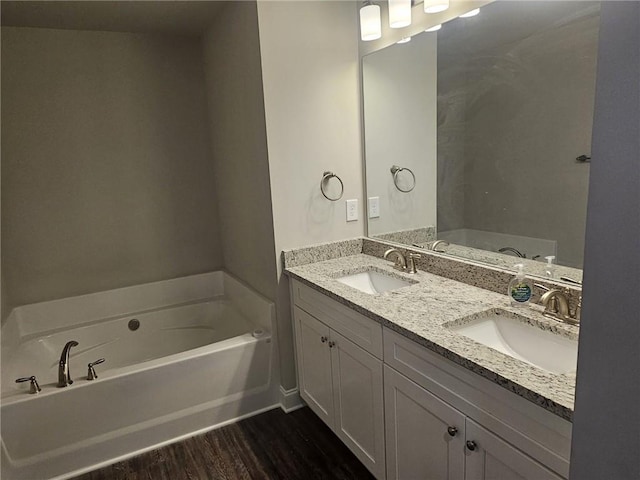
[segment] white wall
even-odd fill
[[[226,2],[203,39],[209,111],[211,146],[216,175],[223,260],[225,269],[274,302],[276,297],[276,266],[267,147],[256,2],[252,1]]]
[[[436,203],[437,167],[436,162],[437,147],[436,120],[437,86],[437,37],[435,33],[424,33],[415,37],[409,43],[393,45],[363,58],[364,115],[367,197],[380,197],[380,218],[368,218],[368,234],[372,235],[436,225],[437,208]],[[412,170],[416,178],[414,189],[407,194],[396,189],[390,169],[393,164]],[[396,178],[404,191],[412,187],[413,181],[409,172],[400,172]]]
[[[363,235],[362,204],[362,179],[360,134],[357,6],[354,2],[324,1],[292,2],[258,1],[258,10],[264,98],[275,238],[275,252],[279,260],[281,250],[315,243],[355,237]],[[281,265],[278,259],[279,284],[277,301],[281,366],[283,388],[290,389],[296,386],[288,282],[281,275]],[[325,170],[335,171],[344,181],[344,196],[340,202],[329,202],[320,194],[320,180]],[[354,198],[360,201],[360,221],[345,223],[345,200]]]
[[[3,286],[14,306],[210,271],[221,267],[214,175],[209,153],[205,88],[200,41],[190,37],[27,28],[2,27],[2,250]]]

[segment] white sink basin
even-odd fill
[[[517,359],[521,360],[552,373],[560,374],[574,372],[576,369],[578,341],[539,328],[535,326],[524,323],[516,318],[490,310],[487,316],[474,320],[467,324],[450,326],[449,329]]]
[[[369,271],[353,274],[337,278],[337,281],[350,286],[368,294],[377,294],[401,288],[412,285],[415,282],[412,282],[378,272],[378,271],[371,270]]]

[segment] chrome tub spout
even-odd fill
[[[58,387],[65,387],[73,383],[70,374],[69,364],[70,350],[71,348],[79,345],[77,341],[69,341],[65,345],[60,358],[58,376]]]

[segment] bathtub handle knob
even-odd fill
[[[105,362],[105,358],[102,358],[88,364],[88,368],[87,379],[88,380],[90,381],[98,378],[98,376],[94,368],[94,366]]]
[[[36,376],[32,376],[28,377],[22,377],[15,380],[16,383],[20,383],[30,381],[30,394],[35,394],[40,393],[41,389],[36,379]]]
[[[326,336],[322,336],[321,338],[321,342],[324,343],[325,343],[329,340],[328,339]]]

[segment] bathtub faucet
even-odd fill
[[[73,383],[73,381],[70,376],[69,363],[70,350],[71,348],[79,345],[77,341],[68,341],[64,347],[62,352],[59,364],[58,379],[57,387],[65,387]]]

